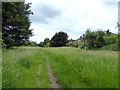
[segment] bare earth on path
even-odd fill
[[[57,89],[56,88],[60,90],[62,90],[59,88],[61,88],[59,84],[57,83],[57,79],[55,78],[51,69],[50,62],[49,64],[48,60],[46,60],[47,64],[48,72],[48,76],[51,83],[53,89]]]
[[[36,85],[37,83],[37,88],[40,88],[40,77],[41,69],[41,65],[39,64],[37,75],[37,81]]]

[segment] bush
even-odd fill
[[[44,47],[43,42],[41,42],[37,45],[40,47],[43,47],[43,45]]]
[[[83,36],[83,37],[85,40],[83,44],[81,46],[82,49],[87,49],[85,48],[94,50],[97,49],[104,49],[118,51],[120,47],[119,43],[120,45],[119,41],[120,42],[118,38],[119,37],[120,37],[119,35],[111,34],[107,35],[109,34],[107,34],[103,31],[97,30],[99,31],[91,31],[89,28],[84,35]]]
[[[105,38],[106,45],[107,44],[111,44],[116,43],[117,39],[118,39],[117,35],[108,35],[110,36],[106,35]]]
[[[46,43],[47,44],[43,47],[50,47],[50,42]]]
[[[84,44],[83,42],[84,46],[83,44],[81,48],[83,48],[87,47],[89,49],[95,48],[99,48],[105,45],[105,39],[104,38],[105,32],[99,30],[97,31],[92,31],[89,29],[88,28],[83,37],[85,40]]]
[[[118,48],[118,44],[108,44],[110,45],[106,45],[101,48],[102,49],[109,50],[118,51],[119,49]]]

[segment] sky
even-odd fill
[[[32,22],[30,28],[31,29],[33,29],[33,34],[35,35],[31,37],[30,40],[39,43],[42,41],[44,41],[45,38],[47,38],[51,39],[53,35],[57,32],[61,31],[66,32],[69,37],[67,38],[70,39],[77,39],[82,35],[83,35],[88,28],[89,28],[93,31],[100,29],[103,29],[103,31],[110,29],[110,31],[114,33],[118,33],[118,29],[116,28],[118,20],[118,1],[120,0],[25,0],[26,3],[32,3],[31,8],[31,9],[34,14],[32,15],[30,15],[30,21]]]

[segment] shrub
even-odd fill
[[[89,49],[95,48],[99,48],[105,45],[105,39],[104,38],[105,32],[99,30],[97,31],[92,31],[89,29],[88,28],[83,37],[85,40],[84,44],[83,42],[84,46],[83,44],[81,48],[83,48],[87,47]]]
[[[83,36],[83,37],[85,40],[83,44],[82,43],[81,48],[86,49],[86,48],[89,49],[93,49],[91,50],[96,49],[101,49],[114,50],[114,51],[119,50],[120,46],[119,44],[119,40],[118,37],[120,36],[112,33],[108,35],[109,34],[107,34],[103,31],[97,30],[99,31],[91,31],[89,28],[84,35]]]
[[[106,35],[105,38],[106,45],[107,44],[111,44],[116,43],[117,39],[118,39],[117,35],[108,35],[110,36]]]
[[[50,47],[50,42],[46,43],[47,44],[43,47]]]
[[[116,44],[111,44],[103,46],[101,49],[109,50],[118,51],[119,49],[118,48],[118,44],[114,43]]]

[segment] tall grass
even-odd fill
[[[50,49],[43,49],[43,53],[44,51],[49,58],[50,63],[51,61],[52,67],[52,68],[55,74],[58,79],[59,83],[64,87],[79,88],[117,88],[118,86],[118,52],[110,51],[89,51],[72,48],[60,48],[62,49],[54,48],[56,49],[52,48],[53,49],[48,48]]]
[[[83,50],[76,48],[38,48],[36,47],[32,48],[24,47],[20,47],[22,48],[18,48],[10,50],[4,50],[3,48],[3,52],[2,71],[2,84],[3,88],[52,88],[48,79],[48,75],[46,61],[47,60],[50,62],[54,75],[57,79],[59,84],[64,88],[117,88],[118,86],[118,52],[114,51],[96,50]],[[41,67],[40,80],[36,80],[38,79],[37,75],[39,70],[39,65],[41,65]]]
[[[37,88],[37,75],[39,64],[43,65],[41,64],[45,63],[43,62],[43,58],[41,51],[40,53],[38,48],[22,48],[24,47],[16,49],[10,50],[3,50],[3,61],[2,66],[3,64],[2,76],[3,74],[2,87],[5,88]],[[49,82],[46,80],[48,80],[47,75],[45,76],[43,75],[43,78],[44,76],[46,81],[45,83],[47,84],[46,87],[49,87]],[[45,74],[44,73],[46,74],[47,71],[42,71],[41,74]],[[43,82],[41,79],[41,83]]]

